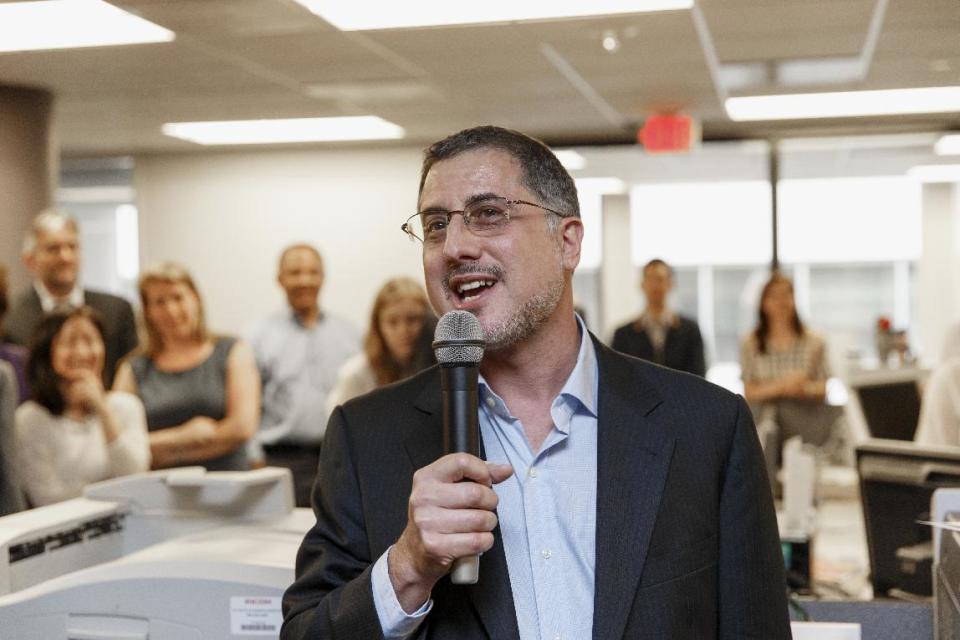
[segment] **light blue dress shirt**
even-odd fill
[[[328,415],[326,402],[329,392],[334,388],[341,365],[361,349],[361,335],[350,322],[334,314],[323,313],[314,326],[309,328],[302,326],[289,308],[270,315],[258,323],[250,333],[249,338],[254,351],[262,384],[262,413],[256,441],[263,444],[300,444],[310,446],[318,445],[324,436]]]
[[[521,640],[580,640],[592,637],[595,564],[598,364],[593,344],[579,318],[581,342],[576,365],[550,410],[555,425],[538,452],[532,452],[519,420],[511,415],[503,400],[492,391],[481,376],[479,422],[486,458],[491,462],[511,464],[515,474],[494,488],[500,499],[497,511]],[[375,606],[387,640],[400,640],[412,634],[432,608],[432,599],[411,616],[403,613],[389,580],[386,552],[375,564],[372,576]]]

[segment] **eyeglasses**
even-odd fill
[[[532,206],[561,217],[567,217],[566,215],[542,205],[522,200],[512,200],[502,197],[489,197],[469,203],[463,210],[427,210],[413,214],[400,228],[413,240],[419,241],[426,245],[434,245],[444,243],[446,236],[446,232],[454,214],[461,214],[465,227],[475,235],[485,237],[497,235],[506,228],[518,205]]]

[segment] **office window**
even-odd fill
[[[772,234],[770,185],[762,180],[744,181],[691,183],[686,182],[636,185],[630,191],[632,242],[631,248],[634,264],[639,266],[656,257],[662,258],[675,267],[697,265],[768,264],[772,255]]]
[[[919,259],[922,248],[920,184],[904,176],[780,180],[778,191],[779,257],[784,263],[844,263],[887,262]]]
[[[133,204],[134,194],[132,187],[132,161],[126,157],[101,159],[64,161],[56,203],[77,218],[80,229],[81,257],[81,280],[85,287],[118,294],[133,301],[137,300],[136,283],[139,273],[139,247],[138,212]]]
[[[783,180],[778,191],[781,270],[794,281],[798,309],[806,324],[829,337],[834,361],[855,353],[868,358],[874,355],[874,326],[880,314],[890,317],[898,329],[910,326],[915,294],[913,265],[921,250],[920,192],[914,182],[895,176]],[[726,370],[738,363],[740,340],[755,327],[761,287],[769,276],[772,237],[768,187],[762,182],[746,181],[727,183],[680,183],[636,186],[631,190],[632,254],[638,268],[651,257],[662,257],[675,266],[675,287],[671,303],[680,312],[698,319],[705,340],[709,365]]]

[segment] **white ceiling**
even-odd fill
[[[0,54],[0,83],[48,88],[55,94],[58,135],[64,155],[75,157],[191,150],[202,147],[161,135],[164,122],[373,114],[399,124],[407,130],[407,143],[422,144],[469,125],[492,123],[521,129],[556,144],[630,142],[646,116],[658,110],[680,110],[701,120],[705,139],[960,129],[960,113],[821,121],[734,123],[727,119],[721,104],[726,95],[799,91],[892,88],[960,84],[960,0],[700,0],[695,10],[518,24],[342,33],[291,0],[111,0],[114,4],[176,32],[173,43]],[[775,82],[777,66],[793,60],[827,72],[820,82],[784,88]],[[605,52],[600,43],[606,31],[614,31],[622,44],[616,53]],[[753,87],[733,83],[736,77],[753,79]],[[855,73],[840,83],[841,68]]]

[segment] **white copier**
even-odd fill
[[[277,638],[281,622],[280,599],[285,588],[293,581],[295,556],[304,535],[314,520],[309,509],[294,509],[290,471],[268,467],[248,472],[207,472],[203,467],[188,467],[127,476],[88,486],[83,497],[0,518],[0,640],[212,640]]]

